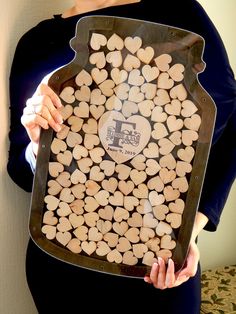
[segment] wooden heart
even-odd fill
[[[151,127],[147,119],[141,116],[135,115],[132,116],[127,119],[120,113],[115,111],[108,111],[102,115],[99,121],[98,130],[99,136],[102,144],[106,151],[114,161],[115,161],[119,164],[127,161],[131,159],[142,151],[149,141],[151,134]]]

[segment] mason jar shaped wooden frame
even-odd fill
[[[77,24],[76,35],[71,41],[71,46],[75,51],[75,58],[68,64],[51,74],[48,84],[59,95],[64,106],[61,110],[64,121],[61,132],[56,133],[51,130],[42,130],[41,135],[32,195],[29,226],[31,237],[41,249],[58,259],[77,266],[121,276],[142,277],[150,272],[151,265],[161,256],[166,262],[170,257],[174,260],[176,271],[184,267],[195,217],[197,211],[207,163],[215,121],[215,105],[212,99],[200,84],[197,75],[205,69],[202,57],[204,46],[204,39],[195,33],[165,25],[138,20],[104,16],[91,16],[80,19]]]

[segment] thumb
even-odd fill
[[[178,278],[182,276],[192,277],[195,276],[196,273],[198,268],[198,265],[200,257],[200,253],[198,248],[195,242],[192,242],[190,245],[186,261],[186,267],[179,273]]]

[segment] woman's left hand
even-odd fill
[[[189,247],[188,255],[187,255],[185,267],[179,271],[175,273],[175,269],[173,260],[171,259],[168,260],[167,266],[162,258],[158,258],[158,263],[153,263],[151,270],[150,275],[144,277],[145,282],[152,284],[156,288],[163,290],[163,289],[170,288],[178,286],[187,281],[190,277],[194,277],[197,271],[200,255],[199,250],[196,243],[192,240]]]

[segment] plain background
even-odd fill
[[[54,13],[60,13],[72,4],[72,1],[55,0],[51,1],[39,0],[12,0],[8,1],[2,1],[0,16],[1,35],[0,40],[0,93],[1,97],[0,116],[0,123],[1,127],[0,138],[0,198],[1,202],[0,213],[0,314],[35,314],[36,311],[26,284],[24,264],[26,247],[29,235],[28,232],[28,222],[30,199],[30,194],[25,193],[12,182],[6,171],[6,166],[8,154],[9,105],[8,90],[8,84],[9,72],[15,48],[18,41],[22,34],[42,19],[51,17]],[[203,231],[201,235],[199,244],[203,269],[226,264],[236,264],[236,253],[235,246],[236,230],[235,226],[236,216],[236,184],[234,184],[222,216],[222,220],[218,229],[215,233],[211,233]],[[217,27],[225,43],[234,72],[236,73],[236,56],[235,52],[236,44],[236,38],[235,34],[236,26],[236,0],[200,0],[199,2],[203,5]]]

